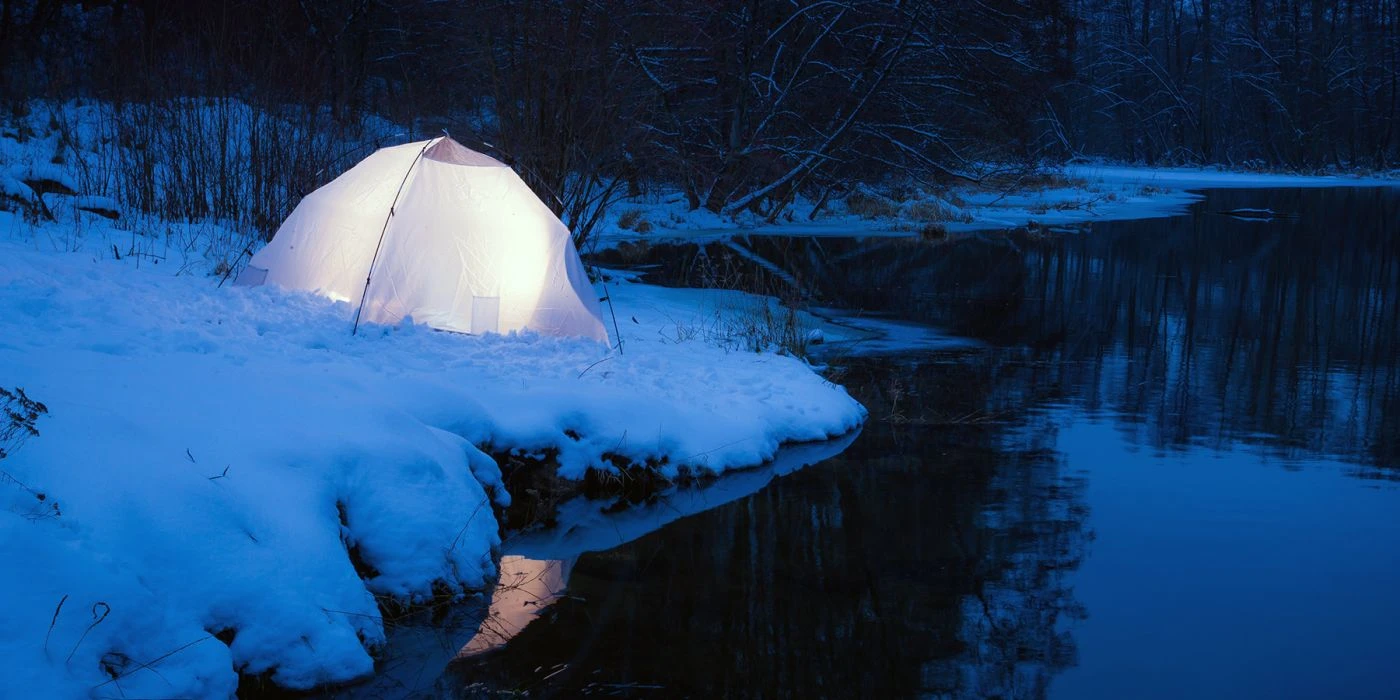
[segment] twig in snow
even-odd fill
[[[585,374],[595,366],[605,361],[612,359],[613,356],[609,355],[602,358],[592,363],[582,371],[579,373],[578,378],[582,378]]]
[[[110,614],[110,606],[104,602],[99,601],[93,605],[92,612],[94,620],[84,631],[70,653],[65,661],[65,665],[69,663],[76,652],[88,634]],[[101,613],[98,612],[99,608],[102,609]]]
[[[207,635],[191,642],[187,643],[148,662],[138,662],[134,668],[104,682],[95,687],[100,687],[117,681],[130,675],[136,671],[143,670],[149,670],[159,676],[161,675],[154,670],[153,666],[170,657],[186,649],[209,639],[214,638],[213,635]]]
[[[706,457],[713,453],[744,442],[753,438],[744,438],[723,444],[709,450],[706,450],[689,456],[678,462],[678,464],[686,464],[691,462],[700,457]]]
[[[46,655],[47,655],[47,646],[52,632],[56,624],[57,619],[64,604],[69,596],[65,593],[57,605],[53,614],[50,625],[46,633],[43,648]]]
[[[481,508],[489,502],[489,496],[479,503],[457,534],[448,550],[449,552],[455,550],[466,530]]]
[[[214,476],[206,477],[212,481],[227,477],[230,465],[226,465],[225,469],[219,474]]]
[[[192,463],[196,463],[195,459],[192,455],[189,448],[187,448],[186,451],[186,455],[190,462]]]
[[[590,686],[594,687],[618,690],[645,689],[664,689],[665,685],[647,684],[632,682],[630,683],[591,683]]]

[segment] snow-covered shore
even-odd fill
[[[384,634],[376,596],[419,602],[437,593],[481,592],[493,585],[498,529],[492,506],[508,501],[495,462],[479,448],[553,455],[564,478],[578,478],[612,458],[661,464],[663,474],[711,473],[763,463],[785,442],[826,439],[858,427],[865,412],[852,398],[792,357],[717,348],[701,331],[711,315],[667,299],[668,291],[619,281],[612,286],[625,352],[588,341],[526,336],[467,337],[406,324],[349,331],[353,308],[317,297],[269,288],[220,288],[206,275],[174,275],[179,266],[114,259],[104,251],[130,233],[90,228],[80,252],[57,251],[9,215],[0,214],[0,385],[21,387],[48,407],[35,436],[0,464],[14,482],[0,483],[0,557],[9,564],[0,580],[0,656],[8,687],[46,698],[125,693],[132,696],[222,696],[233,692],[237,670],[297,688],[365,677]]]
[[[541,457],[564,481],[616,470],[616,463],[647,464],[664,477],[715,474],[765,463],[784,445],[847,434],[864,420],[864,408],[801,361],[778,353],[760,331],[774,304],[740,292],[661,289],[618,279],[607,286],[619,321],[611,331],[622,352],[592,341],[525,335],[469,337],[407,323],[350,330],[355,309],[314,295],[216,284],[249,241],[223,221],[173,222],[90,195],[112,190],[114,172],[84,170],[105,146],[92,108],[57,109],[67,134],[48,126],[40,109],[0,141],[0,388],[20,387],[48,408],[24,445],[6,444],[0,474],[0,693],[31,697],[227,697],[243,672],[299,689],[367,677],[385,637],[381,607],[487,592],[495,585],[499,547],[497,513],[510,499],[492,453]]]
[[[1357,187],[1400,187],[1400,179],[1393,177],[1335,175],[1329,176],[1238,172],[1205,167],[1149,167],[1100,164],[1073,164],[1063,167],[1063,179],[1047,184],[993,187],[956,186],[938,194],[925,193],[906,200],[892,199],[886,203],[888,211],[878,216],[854,213],[840,202],[829,203],[814,220],[807,217],[812,203],[799,200],[789,216],[771,224],[756,219],[726,220],[708,211],[688,211],[681,193],[665,191],[617,204],[596,235],[598,247],[607,248],[634,242],[710,242],[742,235],[845,237],[907,237],[919,235],[922,227],[933,222],[952,233],[1005,229],[1030,225],[1069,226],[1092,222],[1166,217],[1183,213],[1209,189]]]

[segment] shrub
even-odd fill
[[[1020,169],[1012,171],[997,173],[987,177],[984,184],[992,189],[1003,190],[1041,191],[1052,189],[1079,188],[1087,184],[1085,180],[1070,177],[1059,171],[1035,169]]]
[[[35,425],[39,417],[49,412],[45,405],[30,398],[21,387],[11,390],[0,388],[0,461],[14,452],[25,440],[39,435]],[[0,484],[10,484],[29,494],[33,499],[27,507],[10,506],[11,510],[31,520],[59,516],[61,512],[57,503],[53,502],[46,494],[30,487],[3,470],[0,470]]]
[[[623,211],[619,217],[617,225],[620,229],[627,230],[634,230],[642,220],[643,212],[639,209],[630,209]]]
[[[44,404],[30,399],[21,387],[12,391],[0,387],[0,459],[4,458],[30,437],[35,437],[39,435],[35,425],[41,415],[47,414],[48,410]]]
[[[969,223],[973,220],[972,216],[957,206],[939,198],[935,197],[914,202],[905,207],[905,216],[914,221],[921,222],[936,222],[957,221]]]
[[[715,324],[706,335],[707,341],[727,349],[754,352],[774,351],[800,358],[807,358],[810,343],[815,336],[800,312],[795,299],[782,300],[776,304],[765,298],[747,300],[718,311]]]

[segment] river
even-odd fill
[[[443,648],[448,669],[429,684],[440,697],[621,695],[643,697],[1400,698],[1394,651],[1400,647],[1400,225],[1400,189],[1214,191],[1183,216],[1051,230],[977,234],[941,241],[873,239],[756,239],[740,242],[826,305],[935,326],[975,342],[871,353],[829,346],[816,357],[871,410],[869,425],[840,444],[790,449],[779,463],[695,489],[674,489],[626,510],[579,500],[560,509],[561,529],[507,539],[502,583],[484,623],[477,614]],[[653,276],[671,283],[695,283],[721,265],[743,265],[714,245],[653,249]]]

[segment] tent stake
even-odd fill
[[[406,172],[397,190],[382,228],[370,266],[367,272],[366,282],[356,314],[352,331],[352,336],[356,335],[359,323],[369,288],[373,270],[386,233],[388,224],[394,215],[397,201],[407,180],[413,169],[426,151],[436,140],[429,140],[416,156]]]

